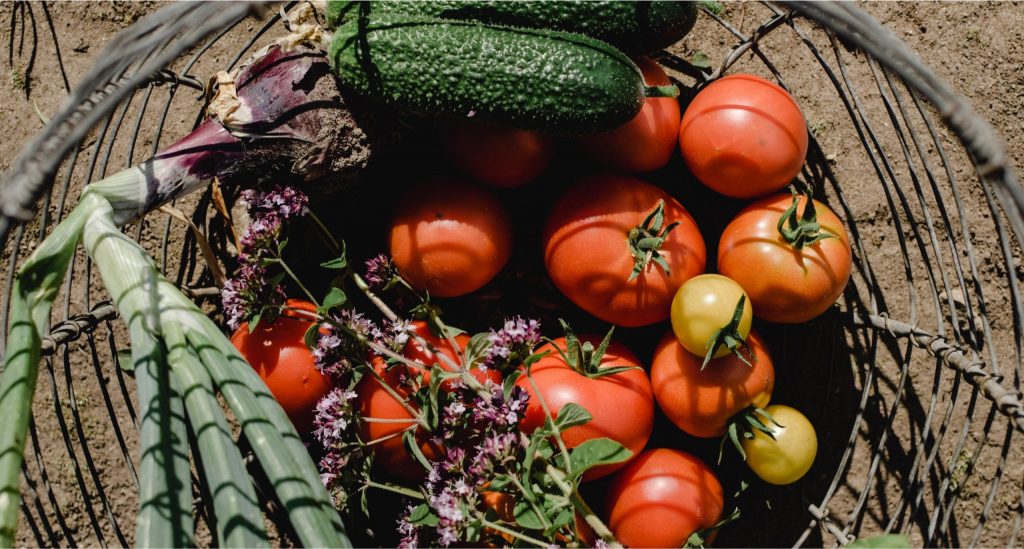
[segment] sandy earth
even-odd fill
[[[841,57],[869,122],[893,172],[875,168],[833,86],[808,49],[786,28],[772,33],[759,45],[801,106],[836,183],[824,185],[826,200],[856,229],[858,266],[852,285],[837,310],[807,326],[788,329],[760,325],[769,336],[779,372],[774,400],[802,408],[817,426],[821,451],[809,477],[794,486],[774,489],[756,483],[741,499],[746,515],[719,534],[719,545],[789,546],[808,530],[806,545],[835,545],[836,536],[812,523],[808,507],[826,504],[830,529],[862,538],[893,527],[910,533],[914,545],[1008,545],[1020,521],[1022,468],[1019,439],[1006,440],[1006,422],[998,413],[987,427],[990,404],[982,398],[973,404],[969,386],[920,350],[906,351],[906,340],[865,329],[842,329],[849,313],[876,310],[956,340],[947,305],[938,310],[926,272],[944,270],[953,277],[952,258],[968,261],[960,230],[961,219],[967,226],[977,269],[967,274],[973,304],[983,292],[991,333],[979,358],[1005,375],[1004,386],[1011,387],[1019,366],[1014,358],[1013,321],[1007,277],[1021,278],[1019,256],[1007,271],[992,233],[994,221],[964,153],[948,130],[938,130],[963,194],[964,211],[952,213],[948,228],[937,214],[937,202],[954,203],[934,145],[925,145],[942,190],[916,201],[912,174],[922,175],[920,164],[905,158],[892,120],[877,86],[864,57],[839,46],[833,51],[823,33],[800,21],[832,68]],[[113,545],[132,543],[135,505],[134,457],[136,444],[131,385],[111,364],[112,349],[125,347],[123,331],[116,322],[62,350],[43,366],[34,410],[38,428],[27,460],[33,482],[25,488],[31,519],[23,522],[18,544]],[[861,5],[890,28],[993,125],[1006,142],[1011,164],[1019,167],[1024,149],[1024,52],[1021,45],[1024,9],[1020,3],[880,3]],[[48,4],[0,4],[0,45],[5,48],[0,86],[0,172],[4,170],[100,54],[112,34],[158,7],[156,3],[64,3]],[[130,159],[127,134],[140,111],[141,93],[127,109],[125,130],[112,137],[93,131],[71,177],[69,206],[89,169],[97,176],[110,154],[108,173],[145,157],[154,148],[156,122],[167,97],[167,87],[158,87],[143,117],[142,132]],[[165,238],[165,218],[152,216],[144,223],[143,244],[156,253],[170,240],[169,256],[155,255],[167,272],[192,286],[209,286],[209,278],[190,264],[181,267],[182,232],[176,224]],[[688,60],[699,50],[717,67],[738,41],[704,16],[693,33],[671,51]],[[85,311],[106,297],[80,259],[70,291],[56,302],[55,321]],[[203,80],[228,62],[262,21],[245,22],[219,41],[189,73]],[[178,89],[160,142],[185,133],[193,124],[200,105],[193,90]],[[704,198],[712,203],[696,217],[714,227],[730,206],[684,181],[678,191],[685,206]],[[746,34],[768,19],[768,10],[757,4],[730,4],[723,17]],[[38,219],[29,225],[17,257],[9,245],[3,254],[2,277],[38,238]],[[656,442],[714,455],[710,444],[681,438],[666,429]],[[908,210],[893,217],[884,189],[901,189],[909,198]],[[770,75],[762,62],[748,54],[730,70]],[[722,475],[728,492],[738,484],[743,467],[726,459]],[[908,485],[918,486],[925,505],[908,507],[900,500]],[[653,179],[669,188],[682,166],[678,159]],[[950,518],[934,501],[955,493],[960,500]],[[489,304],[497,311],[522,296],[509,291]],[[939,256],[929,246],[925,208],[931,213]],[[650,331],[625,332],[636,346],[652,338]],[[93,169],[91,154],[96,140],[114,145],[102,148]],[[525,203],[546,192],[535,188],[512,202]],[[921,137],[927,131],[917,115],[910,124]],[[945,534],[931,536],[932,525],[946,521]],[[48,211],[57,215],[58,189]],[[998,475],[1004,479],[996,492],[989,490]],[[196,202],[192,198],[179,206],[187,212]],[[977,540],[974,526],[986,518]],[[694,79],[676,72],[683,85]],[[94,370],[93,353],[104,366]]]

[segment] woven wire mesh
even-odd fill
[[[884,48],[896,38],[854,25],[860,16],[846,7],[751,5],[747,15],[763,22],[751,34],[710,13],[700,45],[722,64],[705,70],[668,51],[660,59],[686,86],[696,86],[723,73],[746,71],[772,77],[814,112],[831,112],[834,116],[810,120],[811,148],[799,184],[810,188],[846,220],[854,245],[854,276],[838,308],[808,326],[780,329],[784,345],[776,362],[799,364],[780,378],[776,400],[800,402],[818,430],[821,452],[809,478],[783,491],[790,506],[785,524],[723,530],[718,541],[728,545],[843,545],[856,537],[890,531],[908,533],[915,545],[1013,546],[1018,544],[1024,494],[1024,465],[1018,460],[1024,417],[1021,407],[1021,274],[1020,188],[984,123],[943,94],[944,86]],[[117,365],[118,354],[129,342],[84,254],[78,253],[47,339],[25,466],[22,543],[44,545],[130,545],[134,527],[136,426],[132,381]],[[13,274],[28,252],[69,211],[82,184],[138,162],[202,120],[201,83],[213,72],[238,65],[280,22],[276,16],[240,26],[251,6],[222,10],[216,26],[198,28],[212,13],[176,5],[129,29],[124,45],[146,38],[154,50],[117,50],[75,89],[76,97],[93,97],[86,115],[54,119],[53,167],[16,164],[0,189],[7,221],[25,212],[5,208],[17,187],[23,208],[31,205],[31,187],[44,190],[51,175],[57,176],[34,219],[16,227],[5,247],[0,324],[5,326]],[[211,311],[218,293],[189,232],[167,217],[151,215],[129,227],[173,281]],[[228,228],[210,212],[208,193],[178,202],[215,246],[228,239]],[[114,460],[94,458],[100,447],[117,447]],[[802,345],[813,337],[815,363],[807,363]],[[225,48],[228,38],[242,36],[243,47]],[[44,7],[27,5],[38,17],[50,17]],[[801,52],[777,64],[778,52]]]

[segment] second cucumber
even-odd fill
[[[554,31],[515,28],[467,22],[393,16],[352,17],[334,32],[328,58],[343,85],[369,98],[399,109],[430,115],[468,117],[512,127],[564,134],[597,134],[623,125],[639,112],[646,94],[641,72],[629,58],[608,44],[579,35]]]

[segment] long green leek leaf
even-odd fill
[[[104,201],[92,208],[83,230],[83,240],[86,248],[98,267],[104,283],[123,319],[128,325],[132,343],[132,356],[141,411],[140,438],[141,451],[139,509],[136,521],[136,544],[140,547],[181,547],[194,545],[189,450],[184,408],[179,388],[180,382],[167,363],[167,352],[161,340],[160,309],[169,305],[161,295],[161,275],[147,254],[132,240],[117,229],[113,221],[113,211],[108,202]]]
[[[269,547],[257,498],[240,451],[236,445],[220,405],[215,396],[212,381],[195,351],[188,344],[181,326],[173,321],[162,325],[169,349],[169,357],[173,370],[181,381],[189,422],[196,437],[205,482],[212,497],[218,547]]]
[[[41,342],[49,323],[52,304],[62,284],[78,243],[89,210],[93,204],[101,203],[102,199],[85,192],[79,206],[61,222],[28,259],[19,271],[14,282],[10,313],[10,325],[6,340],[7,348],[0,376],[0,415],[5,426],[0,431],[0,547],[13,547],[20,513],[20,478],[27,431],[31,413],[31,406],[38,376]]]
[[[258,459],[280,502],[289,516],[303,545],[310,547],[351,547],[343,526],[319,477],[318,471],[288,418],[250,366],[237,354],[227,341],[230,352],[216,343],[223,338],[213,325],[214,332],[189,332],[188,337],[190,342],[198,351],[219,389],[241,424],[244,433]]]

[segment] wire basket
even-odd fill
[[[751,72],[772,78],[793,94],[808,114],[811,144],[801,180],[845,219],[854,243],[854,275],[837,307],[809,325],[775,329],[777,363],[793,365],[780,372],[775,401],[798,402],[819,431],[820,453],[811,474],[795,486],[777,489],[756,528],[726,528],[717,539],[722,546],[839,545],[884,532],[908,533],[913,545],[1017,546],[1024,507],[1024,464],[1020,461],[1024,414],[1021,402],[1023,305],[1020,294],[1024,195],[993,130],[886,29],[849,3],[783,3],[750,5],[746,15],[763,22],[749,35],[718,16],[705,12],[701,37],[689,36],[683,45],[698,46],[721,64],[698,67],[671,50],[659,60],[690,88],[728,72]],[[174,3],[118,34],[34,143],[28,145],[0,185],[0,242],[4,242],[0,326],[6,326],[12,279],[21,260],[71,208],[84,183],[142,160],[202,120],[204,80],[216,71],[234,68],[282,21],[261,3]],[[68,277],[44,352],[24,473],[20,545],[131,545],[135,511],[137,427],[133,380],[117,366],[128,336],[81,251]],[[211,312],[220,295],[185,225],[153,213],[129,228],[172,280]],[[209,193],[176,203],[214,241],[228,238],[228,227],[211,214]],[[194,477],[197,513],[204,514],[202,487]],[[782,51],[788,52],[785,65],[774,62]]]

